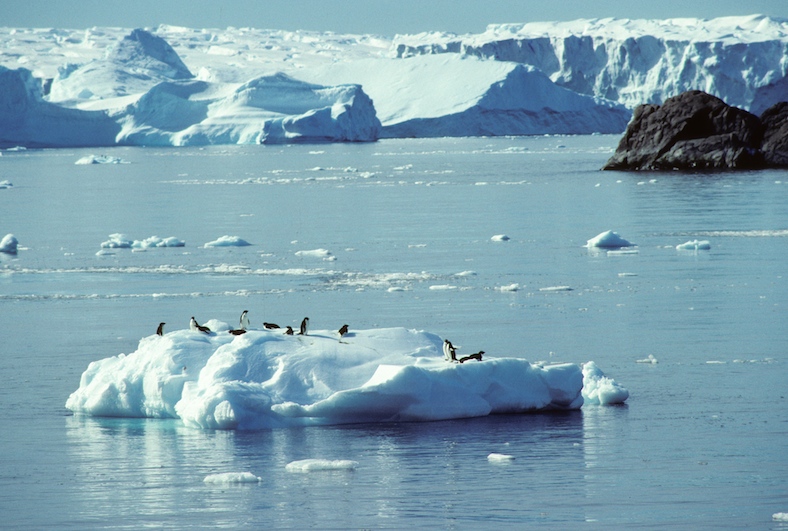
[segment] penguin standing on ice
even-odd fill
[[[458,361],[456,357],[456,349],[451,342],[445,338],[443,347],[444,357],[446,361],[454,362]]]
[[[308,330],[309,318],[305,317],[302,321],[300,326],[300,330],[298,335],[306,335],[308,334]]]
[[[160,336],[163,336],[163,326],[167,323],[161,322],[158,326],[157,331],[156,329],[156,334]]]
[[[211,330],[207,327],[205,326],[199,325],[193,316],[192,315],[190,322],[190,330],[195,331],[199,331],[208,334],[210,334]]]
[[[248,311],[244,310],[241,315],[240,320],[239,329],[228,330],[231,335],[241,335],[247,332],[246,328],[249,326]]]
[[[347,334],[349,329],[347,324],[344,324],[338,331],[340,338]]]
[[[294,335],[294,331],[292,327],[291,326],[287,326],[286,328],[285,335]]]

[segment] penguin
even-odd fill
[[[479,361],[482,361],[482,357],[484,353],[484,351],[480,351],[477,353],[475,353],[468,356],[463,357],[459,359],[459,363],[463,363],[472,359],[475,359]]]
[[[265,329],[276,329],[280,328],[280,326],[274,323],[272,323],[264,322],[263,325]]]
[[[342,337],[346,334],[348,333],[348,325],[346,324],[344,324],[338,331],[339,336]]]
[[[291,326],[287,326],[286,328],[285,335],[293,335],[294,333],[293,329]]]
[[[302,321],[300,326],[300,330],[298,335],[308,335],[308,328],[309,318],[305,317]]]
[[[211,331],[208,327],[199,325],[196,321],[194,317],[191,317],[190,324],[190,330],[203,332],[207,334],[209,334]]]
[[[451,342],[445,338],[443,347],[444,357],[446,361],[454,362],[458,361],[456,357],[456,349]]]
[[[249,320],[247,316],[248,312],[247,310],[244,310],[241,315],[240,320],[239,329],[233,329],[229,330],[230,334],[238,336],[246,333],[247,331],[246,329],[249,324]]]
[[[239,328],[243,330],[245,330],[250,326],[250,322],[248,316],[248,311],[244,310],[241,315]]]
[[[156,334],[160,336],[163,336],[163,326],[167,323],[161,322],[158,326],[157,331],[156,329]]]

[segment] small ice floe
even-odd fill
[[[498,453],[490,453],[487,457],[488,461],[493,462],[509,462],[515,460],[515,457],[511,455]]]
[[[237,236],[231,236],[225,235],[215,240],[204,244],[204,248],[221,247],[235,247],[250,246],[251,244]]]
[[[676,246],[676,250],[686,250],[690,251],[705,250],[710,250],[711,246],[709,240],[692,240]]]
[[[387,292],[391,293],[396,292],[403,292],[407,290],[403,287],[399,286],[392,286],[387,289]]]
[[[106,164],[129,164],[129,162],[120,158],[103,155],[92,155],[92,154],[81,158],[74,163],[77,165]]]
[[[636,360],[637,363],[653,364],[657,364],[659,362],[658,361],[653,354],[649,354],[647,358]]]
[[[615,232],[609,230],[599,234],[593,238],[588,240],[587,241],[586,247],[591,248],[596,248],[613,249],[625,247],[632,247],[634,244],[623,238]]]
[[[132,244],[132,248],[136,250],[139,249],[157,248],[168,247],[185,247],[185,242],[174,237],[161,238],[155,235],[143,240],[135,240]]]
[[[203,481],[208,484],[233,484],[256,483],[262,482],[262,478],[256,476],[249,472],[227,472],[223,473],[211,474],[205,477]]]
[[[295,252],[295,255],[299,257],[313,258],[317,258],[326,261],[332,261],[337,259],[328,249],[318,248],[320,249],[306,250],[302,250]]]
[[[446,284],[443,284],[439,285],[433,285],[429,286],[429,289],[433,291],[444,291],[453,290],[457,289],[457,286]]]
[[[788,512],[782,512],[778,513],[774,513],[772,516],[773,521],[788,522]]]
[[[118,233],[114,233],[109,235],[109,240],[101,243],[101,248],[105,249],[126,248],[131,248],[133,241],[129,239],[125,234]]]
[[[16,254],[18,246],[18,240],[14,235],[9,233],[3,237],[0,241],[0,252],[8,254]]]
[[[605,376],[603,372],[599,369],[593,361],[589,361],[582,366],[583,382],[582,393],[584,400],[584,404],[602,405],[617,404],[622,404],[629,398],[629,391],[618,383],[613,379]]]
[[[503,234],[499,234],[491,237],[491,241],[498,242],[502,242],[509,241],[510,239],[509,235]]]
[[[503,292],[515,292],[519,290],[520,288],[520,284],[518,283],[512,283],[512,284],[495,288],[497,290]]]
[[[16,254],[18,250],[18,240],[14,235],[9,233],[3,237],[0,241],[0,253],[11,254]]]
[[[474,271],[469,270],[456,273],[455,274],[454,276],[459,277],[464,277],[475,276],[478,274]]]
[[[338,460],[316,459],[305,459],[291,462],[286,465],[287,472],[302,472],[325,471],[331,471],[346,470],[351,471],[357,469],[358,462],[351,460]]]
[[[115,252],[105,249],[101,249],[95,253],[95,256],[101,257],[106,256],[111,256],[116,254]]]
[[[0,181],[0,189],[6,189],[11,188],[14,186],[13,185],[10,181],[6,180],[2,180],[4,181]]]
[[[562,292],[571,291],[574,289],[569,286],[551,286],[547,287],[539,288],[540,293],[541,292]]]

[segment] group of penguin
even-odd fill
[[[484,354],[484,350],[480,350],[479,352],[462,357],[458,359],[456,353],[456,347],[447,339],[444,340],[443,348],[444,358],[446,361],[458,363],[463,363],[470,360],[474,360],[481,361]]]
[[[244,310],[241,315],[240,319],[239,328],[227,331],[233,335],[240,335],[245,334],[250,326],[250,322],[248,316],[248,311]],[[209,334],[212,332],[209,327],[200,325],[192,315],[190,322],[190,330]],[[297,335],[302,335],[306,336],[308,333],[309,317],[305,317],[300,324],[300,329]],[[263,322],[264,329],[270,330],[279,329],[282,327],[274,323]],[[344,324],[338,331],[340,338],[346,335],[349,329],[347,324]],[[161,322],[158,326],[156,334],[160,336],[164,334],[163,326],[167,323]],[[295,333],[291,326],[286,326],[285,331],[285,335],[294,335]]]

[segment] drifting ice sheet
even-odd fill
[[[230,336],[228,324],[214,320],[204,323],[215,332],[210,335],[184,330],[141,339],[137,351],[92,362],[83,374],[79,388],[67,399],[66,408],[96,416],[179,418],[188,426],[213,429],[255,429],[285,426],[338,424],[360,422],[421,421],[473,417],[499,413],[514,413],[550,409],[577,409],[583,405],[584,384],[597,391],[606,386],[618,386],[594,367],[585,377],[579,364],[540,366],[515,358],[492,358],[460,365],[443,361],[442,339],[429,333],[398,328],[353,331],[340,342],[335,331],[316,331],[307,336],[287,336],[280,330],[251,330],[242,336]],[[603,404],[626,400],[628,393],[616,387],[617,393],[606,393]]]

